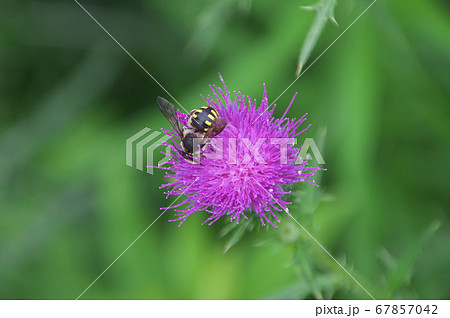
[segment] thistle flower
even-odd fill
[[[169,221],[180,221],[179,226],[194,212],[205,211],[210,214],[204,223],[212,224],[225,215],[230,216],[230,221],[235,220],[238,224],[241,217],[247,219],[251,214],[260,218],[262,225],[269,224],[276,226],[272,221],[280,222],[277,215],[289,212],[287,205],[291,203],[283,200],[283,196],[291,192],[283,190],[283,186],[302,181],[315,184],[312,175],[322,168],[307,167],[307,159],[296,163],[300,148],[294,148],[294,139],[310,127],[298,131],[300,126],[306,119],[306,114],[299,119],[287,119],[286,115],[295,98],[296,94],[280,119],[273,118],[274,107],[270,110],[265,85],[261,103],[258,108],[256,101],[238,92],[230,94],[221,76],[223,89],[211,84],[212,95],[202,96],[208,105],[215,108],[221,116],[227,119],[228,125],[220,134],[210,140],[210,144],[202,149],[202,156],[198,163],[188,161],[180,154],[179,137],[171,130],[162,130],[171,138],[166,146],[170,148],[168,166],[159,168],[167,170],[166,177],[172,177],[176,180],[160,187],[168,189],[167,196],[184,194],[186,198],[179,204],[174,206],[176,218]],[[178,112],[178,119],[183,125],[187,125],[187,115]],[[186,204],[185,209],[179,208]]]

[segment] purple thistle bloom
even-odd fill
[[[296,163],[300,148],[294,148],[294,139],[310,127],[298,131],[300,126],[306,119],[306,114],[299,119],[289,119],[285,117],[295,98],[296,94],[281,118],[277,119],[273,117],[274,107],[270,110],[265,85],[262,102],[258,108],[256,101],[239,93],[230,94],[221,76],[224,89],[210,85],[213,94],[203,97],[208,105],[215,108],[221,117],[227,118],[228,124],[222,132],[211,140],[211,144],[202,149],[202,156],[197,164],[189,161],[180,154],[180,137],[171,130],[162,129],[170,138],[171,143],[164,143],[173,151],[168,153],[170,160],[166,163],[172,166],[159,168],[167,170],[166,177],[172,177],[176,180],[160,187],[168,189],[167,196],[185,194],[186,198],[179,204],[170,208],[175,208],[177,218],[170,221],[180,221],[179,226],[194,212],[205,211],[211,215],[203,222],[212,224],[224,215],[229,215],[231,221],[239,222],[240,217],[247,219],[249,213],[256,213],[263,225],[268,223],[276,227],[272,220],[279,221],[276,214],[289,213],[287,206],[290,202],[283,201],[282,197],[290,192],[283,190],[282,186],[304,181],[315,185],[312,175],[321,168],[307,167],[307,160],[303,160],[300,164]],[[188,115],[178,112],[178,120],[186,127]],[[176,209],[185,204],[188,205],[183,209]],[[236,98],[234,102],[230,95]]]

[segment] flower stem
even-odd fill
[[[323,296],[318,284],[313,266],[311,262],[310,256],[305,249],[304,241],[299,240],[296,246],[296,256],[295,256],[297,263],[300,267],[300,269],[309,285],[311,290],[313,294],[316,299],[323,300]]]

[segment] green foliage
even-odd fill
[[[321,0],[313,5],[309,6],[303,6],[302,8],[306,10],[312,10],[316,11],[316,17],[307,34],[300,53],[296,74],[296,76],[300,76],[304,66],[311,54],[318,41],[321,34],[328,20],[332,21],[334,24],[338,25],[336,20],[334,16],[334,12],[337,0]]]
[[[0,12],[0,218],[0,297],[6,299],[75,299],[161,212],[160,208],[170,204],[159,186],[166,181],[162,170],[150,175],[125,165],[125,140],[146,126],[154,130],[169,126],[155,105],[156,97],[166,95],[75,3],[56,1],[21,3],[6,0]],[[450,134],[448,116],[450,53],[448,4],[438,0],[420,1],[379,1],[324,54],[277,102],[275,116],[281,116],[295,91],[300,92],[287,116],[299,118],[307,112],[311,127],[301,138],[313,137],[327,163],[317,178],[320,188],[304,183],[292,189],[290,212],[329,252],[377,298],[448,299],[450,295],[448,243],[450,239],[448,190],[450,186],[448,170]],[[318,56],[371,3],[367,1],[340,0],[334,8],[341,27],[328,27],[317,17],[331,17],[335,1],[319,1],[329,6],[317,8],[316,16],[297,8],[311,1],[205,1],[156,1],[99,3],[81,2],[141,64],[189,110],[204,102],[199,94],[209,94],[208,84],[219,84],[219,70],[231,91],[238,90],[259,100],[262,96],[262,83],[266,83],[270,102],[292,83],[298,58],[299,39],[309,39],[300,64]],[[369,297],[285,214],[278,229],[260,226],[244,220],[237,226],[219,222],[211,226],[201,225],[207,212],[199,212],[181,226],[167,222],[174,214],[170,209],[85,293],[81,299],[233,299],[285,298],[364,299]],[[155,160],[162,160],[163,154],[155,154]]]

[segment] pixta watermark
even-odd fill
[[[206,153],[209,160],[224,160],[229,164],[238,164],[245,165],[251,162],[262,165],[267,164],[264,154],[260,153],[261,146],[269,144],[273,146],[271,156],[275,156],[280,162],[280,164],[288,164],[289,160],[288,155],[288,147],[292,147],[298,143],[297,138],[260,138],[253,140],[244,137],[240,138],[226,138],[214,137],[213,139],[197,138],[193,139],[193,149],[192,153],[186,153],[193,164],[199,164]],[[139,170],[143,171],[145,165],[147,173],[153,174],[153,168],[162,164],[168,161],[170,157],[166,155],[156,163],[154,160],[154,151],[168,154],[171,150],[165,143],[171,138],[162,132],[150,130],[147,126],[126,140],[126,164]],[[301,165],[305,159],[311,164],[324,165],[325,161],[318,147],[313,138],[305,138],[295,159],[295,164]],[[238,160],[237,155],[239,147],[246,154]],[[180,146],[180,152],[184,152]],[[144,166],[144,159],[146,163]]]

